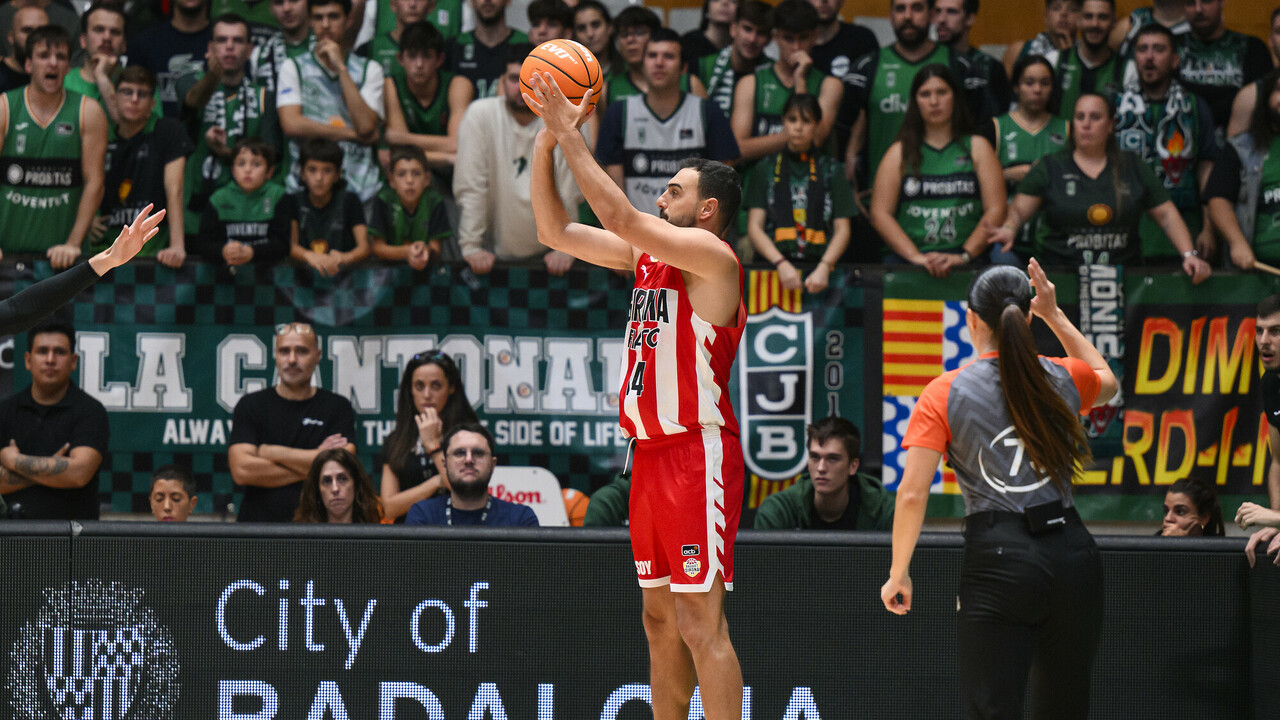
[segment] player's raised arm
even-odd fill
[[[680,227],[634,208],[624,193],[595,160],[578,129],[589,112],[589,94],[578,106],[569,101],[554,82],[548,82],[549,74],[534,76],[534,95],[525,94],[525,102],[542,116],[548,130],[554,135],[585,198],[606,229],[639,251],[658,257],[683,270],[699,277],[709,278],[723,276],[731,268],[735,284],[737,260],[730,247],[711,232],[692,225],[716,215],[719,205],[715,199],[700,204],[688,227]],[[668,192],[697,194],[699,188],[668,185]],[[723,218],[717,229],[721,233],[733,218]],[[535,216],[539,205],[535,196]]]
[[[635,270],[635,250],[614,233],[570,221],[554,178],[556,138],[545,127],[536,135],[531,172],[531,199],[540,242],[548,247],[593,264],[614,269]]]

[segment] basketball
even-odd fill
[[[562,488],[562,497],[571,526],[576,527],[582,527],[590,500],[589,496],[581,492],[571,488]]]
[[[531,81],[535,73],[549,72],[566,98],[575,104],[579,103],[587,90],[592,89],[591,108],[596,106],[603,83],[601,68],[597,60],[588,48],[577,42],[565,39],[556,39],[540,44],[527,56],[522,65],[520,76],[522,90],[535,98]]]

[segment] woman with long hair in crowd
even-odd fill
[[[1222,513],[1216,492],[1210,484],[1196,478],[1182,478],[1169,486],[1164,500],[1162,528],[1157,534],[1163,536],[1225,536],[1225,530]]]
[[[438,350],[430,350],[413,356],[405,367],[397,394],[396,424],[384,442],[381,496],[386,516],[401,521],[412,505],[448,488],[445,473],[445,459],[441,443],[444,433],[462,422],[479,422],[466,395],[458,368],[450,356]]]
[[[1213,271],[1195,250],[1190,232],[1154,171],[1135,153],[1119,150],[1114,133],[1114,108],[1109,98],[1089,92],[1076,101],[1067,148],[1039,159],[1019,184],[1017,194],[1009,204],[1006,222],[991,233],[991,242],[1000,243],[1007,252],[1012,246],[1021,225],[1042,212],[1042,229],[1036,240],[1035,256],[1046,266],[1077,266],[1085,264],[1132,266],[1141,261],[1141,244],[1138,231],[1142,214],[1147,212],[1168,237],[1182,258],[1182,269],[1196,284],[1208,278]]]
[[[1055,69],[1042,55],[1024,55],[1015,62],[1011,79],[1016,108],[993,119],[995,134],[995,150],[1003,172],[1008,197],[1014,197],[1017,184],[1024,179],[1035,161],[1046,155],[1064,149],[1068,140],[1069,126],[1066,119],[1051,113],[1049,107],[1055,84]],[[997,248],[993,248],[993,259],[1006,264],[1023,264],[1032,257],[1034,236],[1039,224],[1039,217],[1023,225],[1011,251],[1017,255],[1011,258]]]
[[[596,58],[600,65],[602,76],[608,76],[616,65],[618,54],[613,44],[613,28],[612,17],[607,7],[597,0],[582,0],[574,7],[573,18],[573,39],[588,48]]]
[[[887,246],[884,261],[888,264],[908,263],[924,267],[935,277],[944,277],[954,268],[964,265],[986,253],[989,228],[1001,221],[1006,200],[1000,165],[989,141],[975,133],[963,92],[945,64],[930,64],[921,69],[912,82],[907,110],[896,141],[891,145],[877,168],[869,219]]]
[[[358,458],[343,448],[331,448],[317,454],[302,485],[299,504],[294,516],[294,522],[328,523],[357,523],[378,524],[382,518],[380,503],[369,476]]]
[[[1102,570],[1097,547],[1073,505],[1072,482],[1091,455],[1080,414],[1105,403],[1117,392],[1117,382],[1107,362],[1058,307],[1055,288],[1034,259],[1027,274],[1012,266],[994,266],[977,275],[969,286],[966,325],[980,358],[931,381],[917,401],[902,442],[907,454],[897,494],[890,575],[881,592],[885,607],[900,616],[912,609],[913,587],[908,568],[922,528],[930,488],[944,452],[955,474],[965,502],[964,552],[958,597],[958,646],[964,718],[1019,718],[1030,673],[1032,717],[1086,718],[1089,707],[1089,678],[1099,641],[1103,606]],[[1066,359],[1038,356],[1030,325],[1033,315],[1043,319],[1066,351]]]

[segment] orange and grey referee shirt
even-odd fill
[[[949,464],[954,470],[965,501],[966,515],[987,511],[1025,512],[1026,508],[1060,499],[1067,508],[1073,503],[1049,478],[1040,476],[1032,466],[1005,406],[996,353],[991,352],[962,367],[937,377],[925,388],[914,409],[902,444],[904,448],[919,446],[946,454]],[[1085,362],[1072,358],[1051,358],[1040,356],[1051,386],[1083,415],[1090,410],[1100,390],[1100,378]]]

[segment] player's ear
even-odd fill
[[[700,219],[705,221],[713,218],[718,210],[718,199],[713,197],[704,200],[699,210]]]

